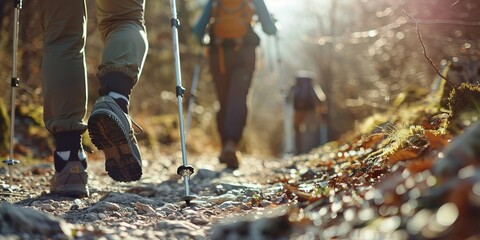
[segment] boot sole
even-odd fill
[[[87,197],[89,196],[89,192],[88,187],[82,184],[69,184],[61,187],[58,187],[51,191],[52,194],[56,194],[61,196],[75,198],[82,198]]]
[[[125,135],[119,123],[116,121],[114,116],[104,113],[99,113],[91,116],[88,122],[88,128],[90,137],[93,144],[100,150],[104,152],[106,161],[105,164],[105,169],[110,177],[116,181],[123,182],[127,182],[139,180],[142,175],[142,168],[140,160],[135,158],[130,145],[132,144]]]

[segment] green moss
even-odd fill
[[[458,133],[473,123],[478,121],[480,117],[480,85],[476,85],[468,83],[462,83],[458,88],[452,90],[448,99],[448,105],[451,112],[449,130],[453,132]]]
[[[424,137],[425,131],[423,127],[416,125],[406,126],[405,128],[395,129],[390,133],[388,133],[383,145],[386,146],[382,150],[384,155],[388,155],[392,154],[401,149],[408,147],[415,146],[421,143]]]

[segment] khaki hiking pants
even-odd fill
[[[255,69],[256,55],[255,56],[256,46],[246,45],[242,45],[238,50],[231,47],[226,47],[221,50],[217,47],[210,47],[209,51],[210,65],[210,71],[212,75],[215,86],[217,97],[220,104],[220,108],[217,113],[216,117],[217,123],[217,129],[221,139],[222,144],[232,139],[236,144],[241,140],[247,120],[248,111],[247,98],[252,81],[253,74]],[[219,57],[220,51],[223,51],[223,58]],[[224,64],[224,71],[220,68],[221,64]],[[224,60],[224,63],[219,62]]]
[[[64,131],[86,131],[85,120],[88,94],[88,90],[85,56],[85,49],[87,22],[86,0],[38,0],[38,8],[41,22],[44,32],[44,49],[42,67],[42,77],[44,108],[44,121],[48,130],[53,133]],[[131,78],[136,85],[142,70],[148,47],[144,22],[144,14],[145,0],[95,0],[99,27],[104,45],[101,63],[98,69],[97,77],[101,79],[105,74],[112,72],[120,72]]]

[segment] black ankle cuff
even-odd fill
[[[128,100],[134,85],[134,81],[123,73],[119,72],[111,72],[109,73],[108,73],[104,76],[100,80],[101,87],[99,91],[100,96],[102,96],[106,95],[110,92],[115,92],[126,96]]]
[[[78,155],[78,151],[80,150],[70,150],[70,155],[69,159],[65,160],[61,159],[61,157],[56,153],[54,153],[54,168],[56,172],[60,172],[65,168],[66,164],[70,161],[80,161],[80,162],[84,168],[85,169],[87,169],[88,165],[86,158],[84,159],[79,159]]]
[[[61,132],[58,132],[53,134],[53,136],[55,140],[56,150],[59,151],[65,151],[83,149],[81,139],[82,132],[80,131],[65,131]]]

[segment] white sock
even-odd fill
[[[82,149],[81,148],[78,152],[78,158],[81,160],[85,160],[87,156],[86,155],[85,151]]]
[[[56,151],[57,155],[60,156],[61,159],[67,161],[70,157],[71,151]],[[83,149],[80,149],[78,152],[78,158],[81,160],[85,160],[87,156]]]
[[[111,92],[108,93],[108,97],[109,96],[115,99],[119,99],[119,98],[123,99],[128,103],[129,101],[127,97],[123,95],[116,92],[109,91]]]
[[[70,155],[70,151],[56,151],[57,155],[60,156],[61,159],[67,161],[69,159]]]

